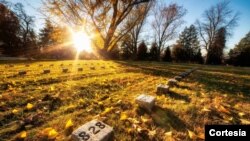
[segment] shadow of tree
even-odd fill
[[[187,102],[190,102],[191,100],[188,96],[179,94],[175,92],[171,91],[170,90],[168,94],[165,94],[165,95],[170,97],[171,98],[175,99],[176,100],[183,100]]]
[[[186,129],[186,124],[172,111],[171,110],[162,108],[158,106],[155,106],[152,111],[151,116],[153,120],[156,125],[167,129],[169,130],[170,129],[174,129],[178,131],[185,131]]]

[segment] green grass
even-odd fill
[[[188,134],[188,130],[195,134],[196,139],[201,139],[204,132],[204,124],[249,124],[250,120],[250,68],[245,68],[226,66],[213,66],[186,64],[180,64],[149,62],[124,62],[102,61],[44,61],[38,62],[6,61],[0,63],[0,140],[13,140],[17,139],[22,131],[28,132],[25,140],[29,141],[40,140],[48,140],[44,129],[50,127],[58,131],[58,136],[53,140],[70,140],[65,131],[65,125],[68,120],[72,119],[74,129],[93,119],[98,119],[113,127],[115,140],[190,140],[195,139]],[[195,67],[200,67],[202,68],[194,72],[180,82],[177,87],[173,87],[169,94],[156,95],[156,86],[159,84],[165,84],[167,80],[185,71]],[[151,114],[139,108],[135,102],[135,98],[142,93],[156,96],[156,105]],[[23,76],[17,75],[19,70],[26,70],[27,74]],[[52,73],[46,74],[42,73],[44,69],[50,69]],[[34,106],[31,110],[27,110],[26,105],[29,103]],[[62,68],[69,68],[69,73],[62,73]],[[76,70],[80,67],[84,68],[81,73]],[[11,63],[15,67],[8,67]],[[89,69],[94,66],[95,70]],[[28,67],[24,66],[27,64],[31,65]],[[14,108],[17,112],[13,113]],[[120,119],[122,115],[124,119]]]

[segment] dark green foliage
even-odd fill
[[[3,50],[4,55],[5,54],[12,55],[17,55],[18,51],[18,42],[20,42],[20,37],[19,39],[18,34],[20,30],[20,26],[18,17],[16,16],[14,12],[9,9],[5,5],[1,4],[0,5],[0,41],[2,45],[0,46]]]
[[[153,61],[157,61],[158,59],[158,53],[157,52],[158,50],[156,42],[153,42],[150,49],[149,56],[149,60]]]
[[[191,25],[188,29],[187,26],[181,34],[180,34],[178,42],[177,40],[177,45],[174,46],[173,52],[173,56],[174,56],[176,61],[189,62],[198,62],[198,60],[196,60],[196,56],[197,56],[200,46],[199,47],[199,42],[197,33],[196,29],[194,25]]]
[[[235,47],[235,48],[230,50],[229,55],[229,63],[237,66],[250,66],[250,31]]]
[[[223,57],[223,51],[225,47],[226,39],[226,29],[224,28],[220,28],[217,33],[215,37],[214,43],[210,46],[208,50],[206,63],[209,64],[215,64],[217,65],[222,63]]]
[[[138,48],[137,57],[138,60],[146,60],[148,55],[147,54],[147,47],[144,41],[143,41],[139,44]]]
[[[167,62],[171,62],[172,60],[171,52],[170,47],[167,47],[165,50],[162,60]]]

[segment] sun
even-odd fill
[[[82,32],[74,32],[73,35],[73,40],[74,46],[78,52],[84,51],[91,52],[92,52],[91,44],[91,40],[90,38],[86,33]]]

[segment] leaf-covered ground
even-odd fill
[[[185,64],[180,64],[149,62],[123,62],[101,61],[64,61],[22,62],[18,62],[0,62],[0,140],[25,140],[29,141],[42,140],[69,140],[71,131],[77,128],[83,124],[93,119],[99,119],[114,128],[114,140],[137,140],[141,141],[150,140],[178,141],[189,140],[203,140],[204,136],[204,124],[250,124],[250,68],[246,68],[226,66],[212,66]],[[164,84],[171,78],[194,67],[201,67],[196,71],[178,83],[178,86],[171,88],[169,94],[156,94],[156,86],[159,84]],[[156,97],[156,105],[151,113],[141,110],[135,102],[135,98],[139,95],[144,93],[151,95]],[[17,75],[20,70],[28,71],[26,75]],[[43,69],[50,69],[51,73],[43,74]],[[63,73],[61,68],[68,68],[69,72]],[[83,71],[78,71],[78,68],[83,68]]]

